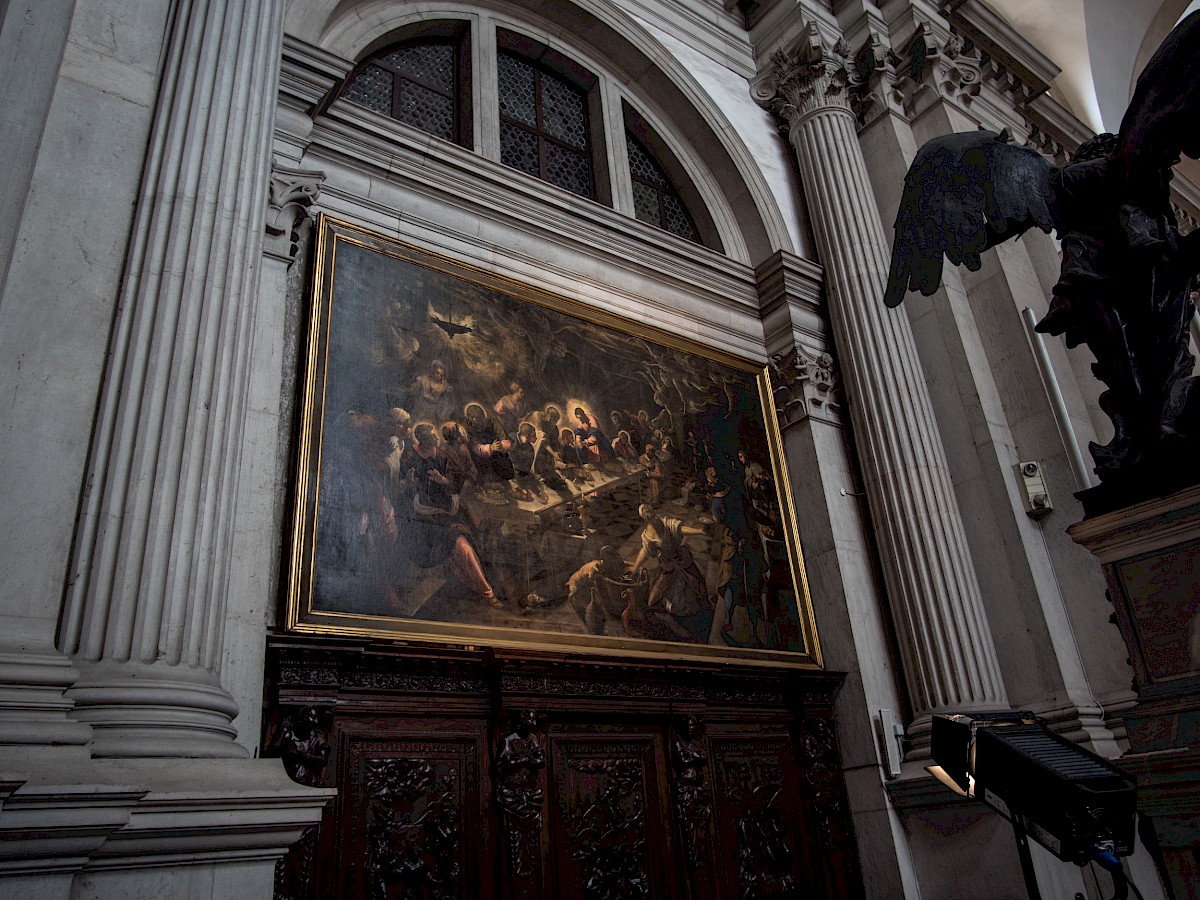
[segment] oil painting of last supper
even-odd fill
[[[820,662],[766,376],[759,367],[642,326],[322,216],[318,233],[298,446],[298,474],[289,577],[288,625],[292,630],[371,635],[407,640],[812,664]]]

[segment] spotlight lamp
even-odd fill
[[[1124,897],[1125,878],[1119,858],[1134,851],[1136,820],[1136,784],[1131,776],[1110,762],[1049,730],[1033,713],[1006,711],[933,716],[930,750],[935,764],[927,770],[959,795],[980,799],[1012,823],[1031,899],[1038,897],[1026,836],[1031,836],[1060,860],[1083,866],[1094,860],[1113,873],[1118,897]]]

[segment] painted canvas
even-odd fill
[[[753,364],[712,353],[672,336],[323,217],[320,223],[303,389],[287,625],[298,630],[370,634],[410,640],[820,664],[765,372]]]

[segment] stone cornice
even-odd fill
[[[951,26],[958,34],[974,43],[994,66],[1000,67],[1022,83],[1030,98],[1046,91],[1061,70],[981,0],[952,0],[944,4],[945,15]]]

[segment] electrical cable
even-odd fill
[[[1133,881],[1128,876],[1125,872],[1122,866],[1122,875],[1133,892],[1136,896],[1137,900],[1145,900],[1144,896]]]

